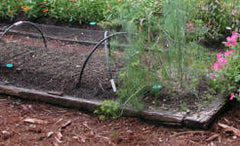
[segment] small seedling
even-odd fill
[[[186,104],[187,103],[181,103],[181,106],[180,104],[182,111],[186,112],[188,108]]]
[[[102,101],[99,109],[94,111],[94,114],[100,114],[99,119],[102,120],[106,119],[107,118],[115,118],[119,117],[118,109],[119,107],[119,103],[117,101],[107,100],[106,101]]]

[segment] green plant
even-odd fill
[[[18,12],[20,8],[20,3],[15,0],[3,0],[1,1],[0,10],[0,17],[4,19],[8,19],[9,17],[12,21],[18,14]]]
[[[92,1],[86,0],[3,0],[1,1],[0,10],[0,17],[13,20],[15,18],[20,14],[24,13],[29,19],[34,19],[42,17],[55,18],[62,21],[73,22],[79,22],[80,24],[87,23],[92,22],[90,21],[99,22],[105,20],[107,16],[112,14],[108,10],[110,6],[112,6],[114,0],[90,0]],[[114,13],[114,11],[111,12]]]
[[[240,86],[240,62],[239,55],[240,51],[239,49],[240,45],[236,43],[239,37],[239,35],[236,30],[232,35],[231,37],[227,37],[227,41],[229,41],[225,44],[231,49],[226,51],[222,54],[223,53],[218,53],[217,56],[217,61],[214,63],[213,68],[214,73],[212,75],[213,80],[210,80],[211,86],[218,93],[229,95],[231,100],[235,97],[239,100],[239,96],[240,96],[239,92]]]
[[[26,1],[26,0],[22,2],[22,6],[23,10],[21,11],[24,11],[25,15],[27,15],[27,17],[31,19],[33,18],[37,18],[45,16],[48,16],[49,11],[51,10],[51,6],[52,2],[50,0],[46,0],[30,1]],[[27,7],[30,9],[26,11],[24,8],[25,8]]]
[[[137,28],[139,31],[144,33],[144,30],[148,30],[148,23],[154,22],[148,20],[155,17],[160,17],[162,13],[161,9],[162,3],[161,5],[161,1],[151,0],[143,0],[139,1],[133,0],[125,0],[121,2],[117,1],[112,1],[108,2],[108,8],[105,14],[106,14],[106,20],[102,23],[105,24],[118,25],[122,25],[124,21],[126,23],[130,22],[137,26]]]
[[[184,1],[176,0],[168,1],[163,4],[163,24],[157,26],[163,28],[164,32],[160,37],[163,39],[167,40],[168,44],[168,48],[162,48],[160,55],[162,66],[160,70],[160,79],[164,81],[163,84],[168,87],[175,92],[176,91],[178,93],[195,92],[200,80],[203,76],[205,71],[207,57],[205,58],[197,58],[200,56],[205,56],[205,49],[199,46],[195,41],[198,41],[198,35],[193,36],[192,32],[196,33],[203,28],[199,29],[200,26],[203,26],[198,21],[199,25],[194,25],[194,23],[190,22],[190,15],[189,15],[192,10],[190,8],[190,3]],[[189,36],[193,38],[189,40]]]
[[[95,114],[100,114],[100,117],[98,117],[102,120],[103,120],[107,118],[116,118],[120,116],[119,111],[119,103],[117,101],[109,100],[105,100],[107,101],[102,101],[99,109],[94,111]]]
[[[120,88],[117,94],[118,94],[120,103],[124,105],[122,106],[125,107],[128,105],[131,105],[139,109],[140,109],[143,107],[142,102],[142,100],[146,93],[149,92],[154,83],[156,83],[156,79],[157,77],[156,73],[152,72],[149,71],[147,67],[145,67],[141,62],[140,64],[140,60],[136,59],[136,60],[127,66],[125,71],[121,73],[120,78],[121,86],[121,90]]]
[[[199,82],[206,74],[206,67],[210,61],[208,61],[208,54],[204,52],[204,49],[192,41],[198,40],[199,35],[194,36],[192,39],[188,39],[189,33],[189,29],[187,25],[190,19],[189,16],[190,9],[189,8],[189,3],[185,3],[185,1],[175,0],[171,1],[163,1],[161,8],[163,12],[160,17],[156,15],[152,15],[151,17],[146,17],[147,20],[140,32],[138,23],[135,23],[129,19],[123,19],[125,13],[123,10],[123,14],[120,14],[119,22],[122,22],[122,26],[129,34],[128,39],[131,45],[129,49],[125,50],[126,67],[121,71],[119,84],[120,88],[118,92],[120,103],[134,106],[140,109],[143,107],[143,97],[150,93],[154,96],[155,102],[162,93],[158,90],[153,92],[152,87],[157,84],[161,84],[170,96],[178,96],[185,93],[193,93],[197,97],[200,95],[198,90]],[[194,30],[203,25],[202,22],[197,22]],[[130,11],[127,17],[131,17]],[[197,58],[197,56],[202,56],[201,58]],[[148,39],[150,35],[151,39]]]
[[[207,28],[207,32],[205,36],[208,41],[220,42],[223,41],[226,36],[229,35],[229,31],[225,28],[228,28],[232,30],[236,29],[240,24],[239,17],[240,19],[240,14],[239,9],[238,11],[240,5],[239,1],[235,0],[231,0],[227,1],[223,0],[207,0],[205,1],[197,0],[197,2],[195,10],[194,9],[195,13],[193,11],[192,16],[191,16],[193,20],[202,20]]]
[[[188,108],[186,104],[187,103],[181,103],[180,107],[181,105],[181,110],[185,112],[186,112]]]
[[[105,0],[96,0],[90,1],[86,0],[70,1],[71,2],[64,0],[52,0],[52,8],[49,14],[52,17],[65,21],[78,21],[80,24],[85,23],[92,22],[90,21],[98,22],[105,19],[105,17],[104,12],[107,11],[107,1]]]

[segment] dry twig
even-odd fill
[[[207,132],[203,131],[186,131],[182,132],[176,133],[172,136],[179,136],[187,134],[193,134],[198,133],[205,134]]]
[[[233,132],[236,136],[240,137],[240,130],[235,128],[235,127],[230,126],[220,123],[217,124],[221,127],[226,131],[230,131]]]

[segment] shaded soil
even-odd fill
[[[240,145],[240,139],[231,131],[229,131],[219,126],[219,123],[231,126],[237,129],[240,129],[240,103],[231,103],[231,109],[220,118],[215,120],[216,122],[211,129],[203,131],[199,130],[194,130],[183,128],[172,128],[145,122],[134,118],[123,118],[105,120],[101,121],[98,117],[89,113],[87,114],[76,110],[68,109],[52,106],[52,105],[20,100],[12,97],[0,96],[0,144],[3,145],[51,145],[50,144],[55,146],[60,145],[175,145]],[[35,119],[35,122],[26,122],[27,117],[29,119]],[[36,120],[40,120],[40,122],[36,122]]]

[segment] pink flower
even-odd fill
[[[187,22],[187,27],[189,31],[194,30],[195,29],[193,25],[193,23],[189,22],[188,24]]]
[[[227,41],[226,45],[228,46],[232,45],[233,46],[237,44],[235,39],[231,37],[227,37]]]
[[[216,62],[215,62],[213,66],[213,70],[217,70],[221,69],[222,71],[223,68],[222,63],[218,61]]]
[[[233,46],[237,44],[237,41],[238,35],[237,31],[234,31],[232,35],[230,36],[232,37],[227,37],[227,39],[226,37],[227,41],[226,45],[228,46],[232,45]]]
[[[214,74],[212,74],[212,78],[215,79],[216,77],[216,75]]]
[[[233,54],[234,50],[233,49],[228,51],[227,51],[223,54],[226,56],[231,56],[229,55]]]
[[[222,64],[226,64],[226,58],[221,57],[220,59],[219,57],[219,62]]]
[[[230,55],[235,51],[233,49],[228,51],[230,54]]]
[[[234,96],[234,93],[231,93],[230,100],[233,100]]]
[[[217,53],[217,59],[220,59],[222,55],[221,53]]]
[[[234,39],[237,39],[238,35],[237,31],[234,31],[231,37]]]
[[[192,30],[196,29],[192,26],[188,27],[188,30]]]
[[[223,76],[221,76],[222,80],[225,81],[225,77]]]
[[[213,70],[218,70],[219,68],[219,63],[217,62],[215,62],[213,66]]]
[[[222,58],[222,53],[217,53],[217,57],[216,55],[217,59],[218,60],[214,63],[213,68],[215,70],[223,69],[223,64],[224,66],[227,62],[227,59],[223,57]],[[225,52],[225,56],[227,54],[228,55],[232,53],[232,51],[228,52]]]

